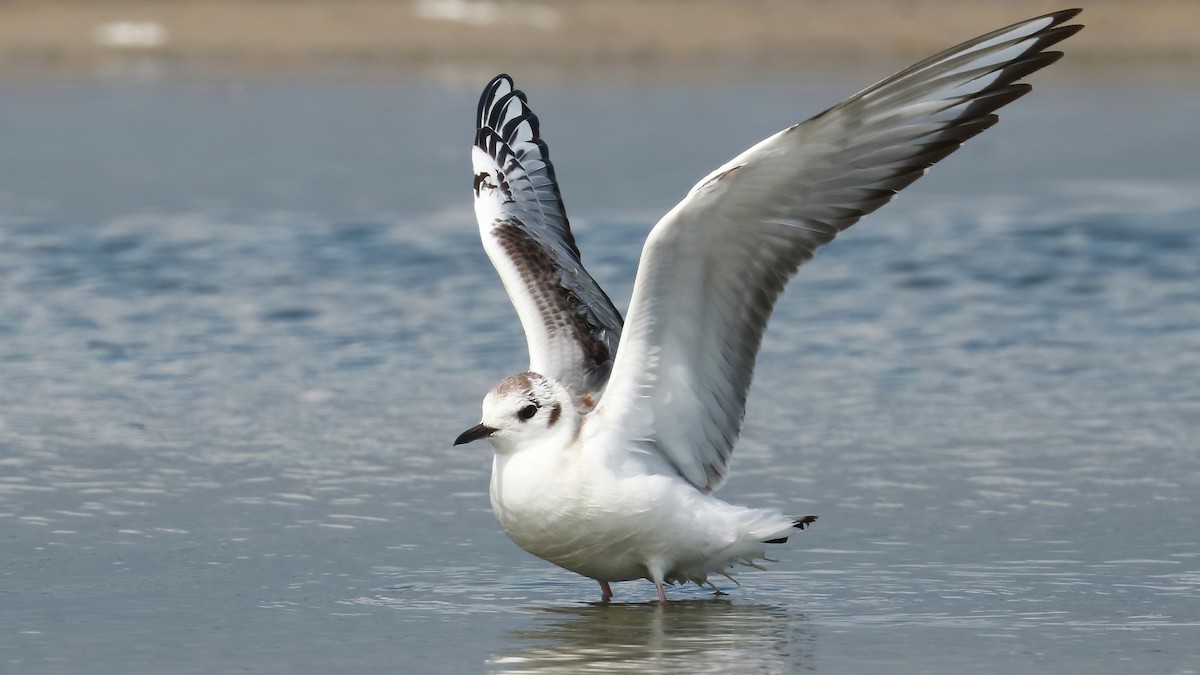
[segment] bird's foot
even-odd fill
[[[714,584],[710,582],[707,582],[710,589],[711,588],[714,594],[714,597],[718,597],[722,596],[729,595]]]
[[[601,602],[608,602],[613,597],[613,593],[610,586],[608,582],[598,580],[602,593]]]

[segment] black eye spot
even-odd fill
[[[523,407],[518,411],[517,415],[520,420],[525,421],[533,417],[537,411],[537,407],[531,404]]]

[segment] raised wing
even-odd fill
[[[472,156],[474,175],[475,209],[485,250],[501,278],[526,333],[530,355],[530,369],[565,384],[584,411],[590,409],[609,377],[622,326],[622,318],[602,289],[585,270],[568,223],[546,144],[540,138],[538,119],[530,109],[523,92],[514,89],[511,77],[501,74],[484,89],[479,105],[477,131]]]
[[[733,446],[739,433],[747,395],[763,331],[779,294],[792,274],[822,246],[924,174],[930,166],[997,121],[995,110],[1029,92],[1030,86],[1013,82],[1056,61],[1062,53],[1044,50],[1082,29],[1080,25],[1062,25],[1080,11],[1067,10],[1031,19],[971,40],[919,63],[867,89],[815,117],[762,141],[706,177],[654,227],[643,249],[627,321],[608,388],[592,417],[605,420],[587,432],[622,434],[626,443],[598,443],[591,447],[638,446],[660,452],[685,479],[706,492],[723,484]]]

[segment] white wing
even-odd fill
[[[685,479],[706,492],[718,488],[726,477],[728,461],[742,422],[746,397],[762,335],[776,299],[793,273],[822,246],[925,173],[927,168],[997,121],[994,111],[1028,92],[1030,86],[1013,82],[1057,60],[1062,53],[1043,51],[1080,30],[1082,25],[1061,25],[1080,11],[1068,10],[1028,20],[988,34],[938,54],[871,87],[811,119],[762,141],[706,177],[654,227],[643,249],[627,321],[608,388],[591,418],[602,421],[587,432],[621,434],[625,443],[598,443],[592,447],[630,447],[661,453]]]
[[[529,107],[523,92],[513,89],[513,81],[506,75],[499,75],[485,89],[480,99],[475,146],[472,151],[476,213],[485,250],[498,271],[526,334],[530,356],[530,369],[565,384],[585,411],[593,406],[590,400],[602,390],[608,378],[621,331],[622,319],[605,293],[584,268],[567,219],[546,145],[540,137],[538,120]]]

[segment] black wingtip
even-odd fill
[[[487,118],[487,111],[493,106],[499,92],[505,91],[505,93],[513,91],[515,87],[513,79],[507,73],[500,73],[489,81],[482,91],[477,110],[477,128],[484,126]]]
[[[1018,23],[1027,23],[1044,19],[1052,19],[1051,23],[1045,30],[1051,29],[1073,19],[1083,11],[1082,8],[1070,8],[1056,11],[1040,15]],[[1020,24],[1012,24],[1015,26]]]
[[[501,88],[501,85],[506,85],[509,90],[515,87],[512,77],[505,73],[500,73],[490,80],[484,89],[483,95],[485,99],[494,95],[497,90]]]
[[[1057,23],[1062,23],[1071,19],[1079,15],[1084,9],[1076,7],[1078,8],[1070,8],[1050,13],[1047,16],[1055,17]]]

